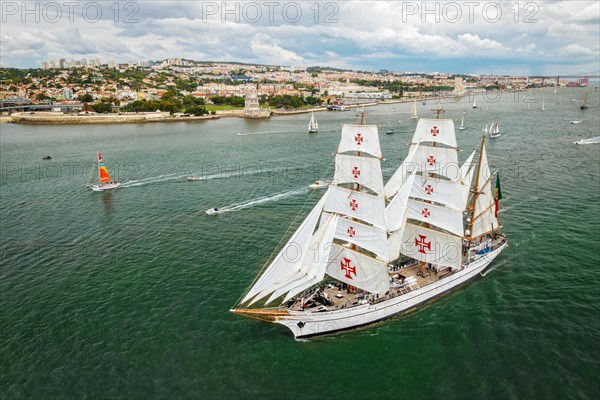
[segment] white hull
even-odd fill
[[[91,185],[91,189],[94,191],[103,191],[108,190],[115,189],[121,186],[121,182],[114,182],[116,183],[98,184]]]
[[[326,312],[289,311],[290,315],[276,317],[275,322],[288,327],[296,338],[302,338],[326,334],[358,327],[393,317],[434,299],[444,294],[474,278],[484,271],[497,256],[508,245],[504,243],[497,249],[481,256],[470,263],[463,269],[439,281],[410,292],[376,304],[366,304],[350,308]]]

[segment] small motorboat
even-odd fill
[[[43,160],[51,160],[52,158],[52,156],[48,155],[44,157],[43,156]]]
[[[396,132],[392,129],[390,129],[386,131],[386,134],[393,134]]]
[[[192,176],[189,176],[187,177],[188,181],[194,181],[205,180],[205,177],[196,175]]]
[[[308,186],[311,189],[320,189],[325,188],[328,186],[328,182],[320,180],[318,180]]]
[[[220,213],[221,211],[217,208],[212,208],[207,210],[204,212],[208,215],[215,215]]]
[[[579,120],[576,120],[574,121],[570,121],[570,124],[578,124],[584,121]]]

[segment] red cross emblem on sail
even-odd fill
[[[432,136],[437,136],[439,134],[439,130],[437,126],[434,126],[432,127],[430,133],[431,131]]]
[[[424,191],[425,189],[426,194],[430,195],[434,192],[434,188],[430,185],[429,184],[425,187]]]
[[[428,218],[431,214],[429,210],[427,209],[429,208],[425,208],[422,210],[422,214],[424,218]]]
[[[355,229],[351,226],[347,229],[347,233],[350,238],[354,237],[356,233]]]
[[[418,238],[415,238],[415,245],[419,247],[419,248],[418,252],[423,254],[427,254],[426,253],[425,249],[431,251],[431,242],[425,242],[426,236],[422,235],[418,235]]]
[[[354,166],[351,173],[355,179],[358,179],[361,173],[359,168],[356,166]]]
[[[364,139],[361,133],[357,133],[354,139],[357,145],[361,145]]]
[[[356,211],[357,210],[359,206],[358,207],[358,202],[354,199],[353,198],[350,202],[350,208],[354,211]]]
[[[348,279],[353,279],[351,275],[352,274],[356,275],[356,267],[350,265],[351,261],[351,260],[347,258],[343,258],[343,261],[340,261],[342,271],[345,271],[345,277]]]
[[[434,166],[436,162],[436,160],[434,156],[430,156],[427,158],[427,162],[430,166]]]

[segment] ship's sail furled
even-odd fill
[[[471,238],[476,238],[493,230],[498,228],[498,221],[495,215],[494,208],[495,200],[492,194],[492,185],[493,181],[488,162],[486,148],[484,143],[481,150],[479,170],[478,171],[478,179],[474,188],[478,193],[474,206],[474,212],[472,222]]]

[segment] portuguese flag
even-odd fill
[[[495,204],[495,217],[499,216],[498,215],[499,207],[499,200],[502,199],[502,195],[500,185],[500,180],[499,176],[500,174],[498,171],[496,181],[496,186],[494,194]]]

